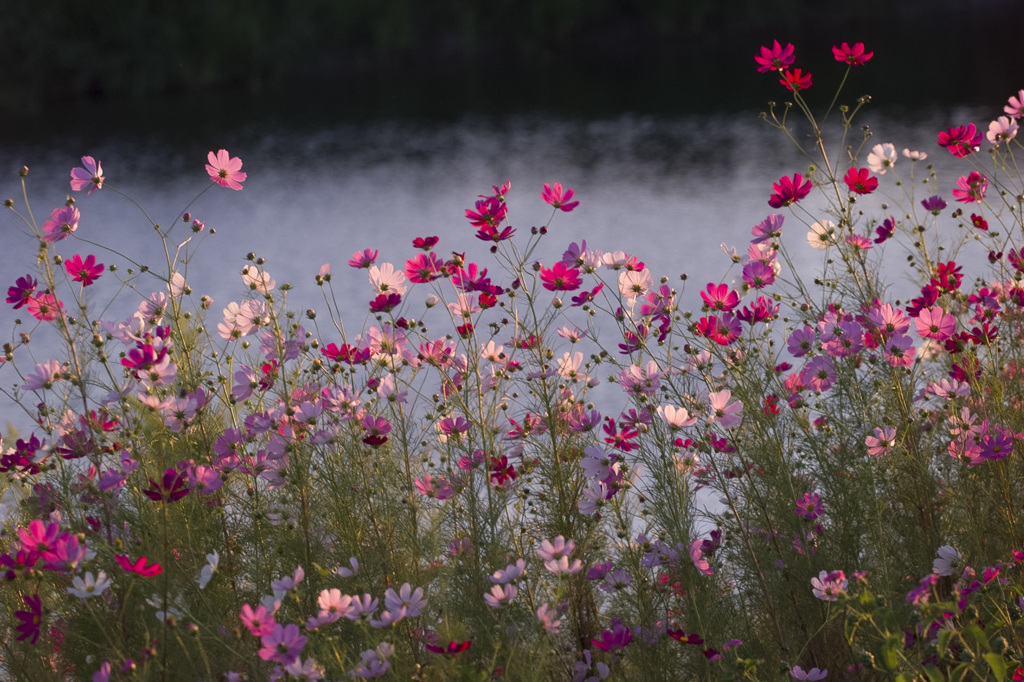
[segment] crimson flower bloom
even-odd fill
[[[95,160],[90,156],[83,156],[81,159],[84,167],[78,167],[71,170],[70,174],[71,178],[70,183],[72,191],[80,191],[89,185],[89,196],[96,190],[102,188],[104,180],[103,173],[100,162]]]
[[[574,268],[568,268],[561,262],[556,262],[552,268],[541,268],[540,275],[544,288],[553,291],[573,291],[579,288],[582,283],[578,270]]]
[[[384,312],[389,312],[401,304],[401,296],[396,293],[387,294],[381,293],[374,300],[369,303],[369,307],[370,311],[375,313]]]
[[[186,496],[189,492],[185,485],[186,474],[173,468],[168,468],[165,472],[160,483],[149,477],[150,487],[142,492],[149,498],[157,502],[164,501],[169,503],[177,501]]]
[[[65,266],[74,281],[80,282],[84,286],[89,286],[101,276],[104,266],[102,263],[96,263],[96,259],[94,255],[89,254],[83,262],[81,256],[76,254],[73,258],[66,262]]]
[[[6,302],[12,304],[14,309],[18,309],[22,307],[32,299],[32,295],[37,285],[37,281],[29,274],[18,278],[14,286],[9,287]]]
[[[784,49],[777,40],[774,40],[771,49],[763,45],[760,49],[760,54],[754,56],[755,61],[758,65],[757,71],[761,73],[772,71],[778,71],[792,65],[795,60],[794,55],[794,46],[790,42]]]
[[[541,196],[544,201],[552,206],[565,212],[571,212],[579,205],[580,201],[571,201],[574,195],[574,190],[570,188],[565,190],[564,195],[561,183],[556,183],[552,186],[545,183],[542,191]]]
[[[951,154],[959,158],[967,156],[979,150],[982,134],[976,130],[976,126],[972,122],[964,126],[951,128],[947,131],[938,133],[938,142],[939,146],[947,148]]]
[[[972,171],[969,175],[960,177],[957,181],[957,188],[953,189],[952,193],[958,202],[965,203],[973,203],[982,201],[986,195],[988,181],[986,177],[976,171]]]
[[[446,647],[442,647],[431,644],[426,644],[424,645],[427,650],[439,654],[452,655],[460,653],[469,649],[472,643],[469,639],[462,642],[451,641]]]
[[[136,573],[143,577],[154,577],[162,573],[163,569],[157,562],[146,566],[147,560],[146,556],[142,556],[133,563],[131,561],[127,555],[115,555],[116,562],[127,572]]]
[[[872,58],[874,53],[865,51],[865,47],[863,43],[855,43],[851,48],[847,42],[843,42],[841,46],[833,46],[832,50],[835,58],[838,61],[847,63],[851,66],[858,66],[862,65]]]
[[[703,644],[704,641],[698,634],[694,633],[687,634],[681,629],[672,630],[670,629],[666,631],[670,636],[684,644],[699,645]]]
[[[844,179],[850,191],[861,195],[870,193],[877,189],[878,181],[876,178],[870,176],[870,171],[865,168],[850,168]]]
[[[38,595],[23,596],[23,599],[28,607],[29,611],[16,611],[14,616],[23,622],[14,629],[21,633],[17,638],[19,642],[27,638],[31,638],[30,644],[35,645],[41,632],[42,611],[41,600]]]
[[[791,70],[787,70],[783,73],[783,77],[779,81],[786,89],[795,92],[807,89],[812,86],[812,74],[808,73],[804,74],[800,68]]]
[[[418,237],[413,240],[412,244],[414,248],[421,249],[425,251],[430,251],[439,241],[439,236],[432,236],[430,237]]]
[[[222,186],[235,190],[243,190],[241,183],[246,180],[247,174],[240,170],[243,164],[239,157],[230,157],[226,150],[222,149],[215,154],[211,151],[208,155],[208,162],[206,169],[212,181]]]
[[[981,216],[972,213],[970,217],[972,224],[974,227],[983,231],[987,231],[989,227],[987,220]]]
[[[773,183],[773,190],[776,192],[770,197],[768,202],[771,207],[778,208],[791,205],[804,198],[810,193],[812,186],[812,182],[808,179],[805,183],[802,174],[796,173],[791,178],[788,176],[782,176],[777,183]]]

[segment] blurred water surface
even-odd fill
[[[107,245],[158,273],[166,271],[164,250],[143,213],[112,188],[132,198],[161,226],[176,225],[174,234],[182,240],[190,234],[178,217],[198,193],[208,190],[188,209],[209,228],[190,244],[186,275],[193,292],[214,297],[213,315],[245,293],[239,273],[249,251],[267,259],[266,268],[279,283],[290,282],[289,304],[294,310],[322,307],[322,296],[313,279],[322,264],[330,262],[348,330],[361,328],[373,293],[364,272],[344,265],[356,250],[380,248],[380,260],[400,265],[416,253],[410,242],[417,236],[438,235],[441,255],[457,250],[495,271],[485,243],[476,240],[463,212],[494,185],[511,179],[510,219],[523,239],[531,226],[546,224],[553,211],[539,199],[544,182],[574,187],[581,206],[570,214],[558,213],[536,258],[549,265],[570,243],[584,238],[591,249],[627,251],[640,257],[654,273],[681,287],[680,274],[689,276],[683,304],[697,305],[697,292],[709,281],[730,281],[740,275],[720,249],[723,243],[745,251],[752,227],[772,211],[767,203],[772,184],[783,174],[805,171],[809,163],[788,140],[751,110],[681,115],[626,113],[589,118],[530,112],[420,120],[406,117],[308,122],[296,126],[274,118],[247,120],[241,112],[233,123],[186,133],[174,128],[147,128],[144,121],[117,131],[97,126],[20,137],[0,148],[0,193],[24,208],[15,171],[23,164],[30,166],[29,197],[39,224],[69,193],[69,172],[86,153],[101,160],[109,187],[90,196],[75,195],[82,217],[76,236]],[[998,114],[1003,101],[936,114],[935,109],[869,109],[852,132],[851,144],[859,144],[862,124],[875,132],[868,145],[884,141],[929,152],[939,171],[941,192],[946,196],[966,167],[935,145],[936,131],[971,120],[983,127]],[[5,246],[0,253],[4,287],[32,268],[36,246],[18,219],[8,211],[1,220]],[[248,179],[240,193],[212,185],[204,169],[207,151],[223,147],[243,160]],[[137,291],[119,290],[116,278],[109,273],[87,292],[94,304],[117,298],[104,315],[120,320],[160,283],[152,280]],[[810,201],[806,215],[786,217],[785,238],[806,276],[821,266],[823,255],[805,246],[806,222],[818,214]],[[123,258],[72,238],[55,246],[61,256],[94,253],[103,264],[131,267]],[[6,336],[16,318],[35,323],[26,313],[0,306],[0,326]],[[31,345],[37,363],[52,357],[45,337]],[[893,253],[891,280],[903,279],[902,253]],[[876,207],[892,181],[883,178],[880,194],[863,204]],[[0,381],[8,388],[18,379],[4,367]],[[427,291],[412,287],[409,297],[417,305]],[[910,164],[901,158],[895,170],[906,176]],[[834,119],[830,132],[842,132]],[[800,127],[796,139],[807,142]]]

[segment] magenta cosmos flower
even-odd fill
[[[581,286],[582,282],[579,276],[579,270],[572,268],[568,268],[561,262],[557,262],[550,269],[542,267],[540,271],[540,278],[545,288],[551,291],[572,291],[576,290]]]
[[[957,201],[963,203],[974,203],[982,201],[986,195],[988,181],[986,177],[976,171],[972,171],[969,175],[960,177],[957,181],[957,187],[951,191]]]
[[[754,56],[755,61],[758,65],[757,71],[762,73],[772,71],[777,71],[786,68],[794,63],[794,47],[792,43],[788,44],[783,48],[777,40],[774,40],[771,48],[764,46],[760,47],[760,53]]]
[[[88,195],[90,195],[95,191],[102,188],[104,180],[105,180],[100,162],[95,160],[90,156],[83,156],[81,159],[84,167],[73,168],[70,173],[71,178],[70,183],[72,190],[77,192],[89,187]]]
[[[808,89],[812,86],[812,73],[803,73],[801,68],[791,70],[787,70],[783,73],[783,77],[779,81],[786,89],[795,92]]]
[[[41,632],[42,612],[41,598],[36,594],[29,596],[23,596],[24,601],[28,607],[28,611],[16,611],[15,615],[18,620],[22,621],[15,629],[21,634],[16,638],[20,641],[30,638],[31,645],[36,644]]]
[[[561,183],[554,183],[554,186],[545,183],[541,195],[542,199],[550,205],[565,212],[571,212],[579,205],[580,201],[571,201],[574,195],[574,190],[570,188],[563,191]]]
[[[235,190],[243,190],[241,183],[246,180],[247,174],[240,170],[243,164],[239,157],[230,157],[226,150],[222,149],[215,154],[211,151],[208,155],[208,162],[206,169],[212,181],[222,186]]]
[[[982,137],[972,122],[964,126],[952,128],[947,131],[938,133],[938,145],[947,149],[950,153],[959,158],[967,156],[979,150]]]
[[[869,169],[865,168],[850,168],[844,178],[844,180],[851,192],[862,195],[872,193],[878,186],[878,180],[870,175]]]
[[[844,41],[841,46],[833,46],[832,50],[836,61],[844,62],[852,66],[858,66],[862,65],[872,58],[874,53],[865,51],[865,47],[863,43],[855,43],[852,47]]]
[[[769,198],[768,202],[771,207],[778,208],[791,205],[806,197],[810,193],[812,186],[812,182],[808,179],[805,183],[803,177],[799,172],[791,176],[782,176],[777,183],[773,183],[773,189],[775,193]]]
[[[84,286],[88,286],[95,282],[102,274],[104,266],[102,263],[97,263],[94,255],[89,255],[83,260],[81,256],[76,254],[75,256],[65,263],[67,271],[74,281],[80,282]]]

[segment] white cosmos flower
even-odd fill
[[[219,553],[215,550],[211,553],[206,555],[207,563],[202,569],[198,582],[200,589],[204,589],[211,580],[219,565]]]
[[[827,220],[823,220],[814,223],[810,226],[810,230],[807,234],[808,243],[813,248],[820,250],[825,250],[834,243],[835,235],[835,224],[831,221]]]
[[[99,571],[98,575],[94,577],[91,572],[87,572],[84,577],[76,576],[73,579],[73,586],[66,589],[68,593],[79,598],[84,599],[100,595],[106,591],[110,586],[111,582],[104,571]]]
[[[883,143],[875,145],[867,157],[867,163],[870,170],[879,175],[884,175],[888,169],[892,168],[895,164],[897,159],[897,154],[894,145],[890,143]]]

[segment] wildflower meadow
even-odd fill
[[[720,281],[671,280],[644,267],[645,244],[564,242],[583,194],[558,181],[526,189],[501,180],[451,211],[463,228],[401,244],[365,242],[295,285],[323,299],[314,309],[295,309],[263,257],[238,262],[237,299],[213,301],[186,265],[209,231],[198,213],[221,192],[245,191],[244,161],[222,148],[195,162],[197,196],[165,224],[149,219],[143,197],[124,197],[124,211],[147,220],[167,259],[158,267],[141,267],[128,244],[104,244],[83,219],[96,193],[119,194],[117,170],[88,155],[63,179],[20,172],[21,194],[4,205],[38,258],[4,277],[8,305],[19,315],[0,357],[6,409],[27,418],[31,431],[5,433],[0,450],[0,678],[16,680],[573,680],[1024,680],[1024,455],[1024,216],[1024,178],[1017,158],[1024,89],[992,107],[992,121],[933,131],[935,144],[914,151],[856,123],[871,98],[819,92],[790,44],[757,49],[753,66],[780,89],[762,118],[805,156],[806,165],[764,182],[765,215],[744,251],[724,254]],[[815,62],[841,73],[875,66],[865,45],[843,43]],[[30,201],[37,182],[70,190],[65,205],[40,207]],[[960,175],[941,178],[929,158],[955,156]],[[476,237],[490,257],[475,263],[459,248]],[[892,274],[915,281],[912,295],[897,299]],[[697,288],[701,309],[682,309],[683,287]],[[549,219],[535,228],[516,221],[539,208]],[[342,320],[342,308],[355,299],[366,315]],[[562,259],[537,260],[553,240]]]

